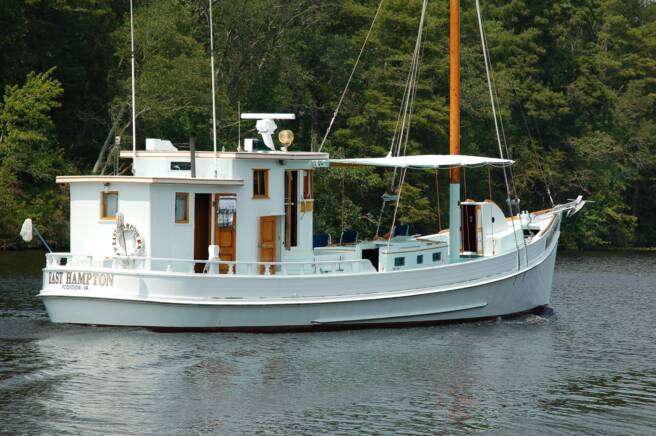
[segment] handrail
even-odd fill
[[[272,275],[276,274],[289,275],[298,275],[376,272],[369,259],[341,260],[322,260],[279,262],[205,260],[112,255],[93,255],[57,252],[46,254],[46,267],[64,266],[107,267],[119,269],[125,269],[170,272],[179,272],[194,273],[196,265],[203,265],[206,274],[251,275]],[[187,265],[183,270],[178,269],[179,264]],[[158,267],[158,263],[163,265]]]

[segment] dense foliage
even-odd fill
[[[564,227],[563,243],[572,248],[608,246],[656,246],[656,3],[646,0],[571,0],[565,1],[485,0],[483,11],[505,133],[516,164],[514,182],[524,210],[550,206],[549,194],[561,202],[580,194],[596,202]],[[126,165],[116,165],[113,136],[121,136],[123,148],[131,145],[129,11],[128,0],[4,0],[0,5],[0,89],[3,93],[0,111],[0,247],[16,246],[20,221],[30,215],[45,235],[58,245],[67,244],[66,190],[54,184],[55,174],[126,171]],[[378,0],[213,0],[220,145],[229,150],[237,147],[238,111],[296,112],[298,121],[284,126],[295,130],[295,149],[316,149],[326,129],[378,5]],[[206,0],[136,0],[135,9],[137,80],[138,144],[147,137],[165,137],[180,143],[195,135],[203,147],[210,148],[211,114],[208,13]],[[336,157],[386,155],[394,130],[417,33],[421,0],[386,0],[324,149]],[[448,0],[431,0],[429,4],[408,153],[446,153],[448,149]],[[329,169],[319,173],[316,226],[336,234],[341,227],[354,227],[369,235],[375,231],[383,192],[390,189],[390,171]],[[473,0],[462,0],[462,153],[498,156]],[[405,182],[399,217],[414,224],[413,232],[437,230],[436,179],[441,186],[442,226],[446,226],[446,173],[412,172]],[[486,169],[467,171],[467,197],[484,198],[489,194]],[[505,203],[504,179],[497,169],[492,175],[495,201]],[[254,135],[250,125],[242,124],[241,137]],[[390,226],[390,207],[383,213],[382,226]]]

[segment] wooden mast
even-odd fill
[[[450,0],[450,115],[450,155],[460,154],[460,20],[459,16],[460,8],[460,0]],[[449,252],[451,260],[459,258],[460,253],[460,228],[461,224],[460,211],[460,173],[459,168],[450,168],[449,233]]]

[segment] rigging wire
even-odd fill
[[[130,24],[131,46],[131,99],[132,121],[132,137],[133,159],[132,167],[133,173],[136,165],[136,112],[135,69],[134,29],[133,8],[133,2],[130,0]]]
[[[492,168],[489,164],[487,168],[488,170],[488,199],[491,200],[492,200],[492,189],[491,172],[491,168]]]
[[[412,119],[416,98],[418,79],[419,75],[422,51],[423,33],[427,4],[427,0],[424,0],[422,7],[422,14],[420,20],[419,28],[415,48],[413,55],[413,72],[412,81],[409,85],[409,90],[408,121],[405,133],[403,148],[403,155],[406,155]],[[397,155],[400,155],[400,143]]]
[[[423,44],[426,15],[428,0],[423,0],[422,5],[422,10],[419,22],[417,36],[410,63],[410,67],[407,74],[405,86],[394,132],[388,153],[388,156],[406,154],[410,131],[412,117],[416,100],[417,84],[420,70],[421,56],[423,52]],[[379,231],[386,204],[388,200],[387,196],[383,195],[377,226],[376,237]],[[394,168],[390,184],[390,191],[396,191],[397,168]]]
[[[546,190],[548,196],[552,207],[554,207],[555,203],[553,199],[550,187],[550,183],[552,182],[550,175],[548,178],[541,163],[539,154],[533,149],[533,145],[535,141],[531,133],[524,110],[520,102],[519,107],[523,122],[526,128],[530,143],[531,143],[531,148],[535,157],[537,165],[542,177]]]
[[[391,240],[394,235],[394,229],[398,210],[402,191],[403,184],[405,180],[405,177],[407,173],[407,167],[404,167],[401,173],[401,177],[400,182],[398,195],[396,201],[392,222],[390,230],[389,237],[387,240],[387,246],[386,250],[388,254]]]
[[[416,42],[411,59],[410,66],[406,80],[400,111],[392,142],[387,156],[397,155],[401,155],[401,148],[403,145],[403,155],[406,154],[414,106],[416,99],[416,94],[420,62],[422,51],[423,31],[426,14],[427,4],[427,0],[424,0],[422,4],[422,12],[420,19]],[[390,184],[392,190],[396,184],[397,169],[394,168]]]
[[[496,103],[497,111],[499,115],[499,122],[502,140],[507,158],[512,159],[510,149],[506,135],[503,119],[501,112],[500,99],[498,93],[498,88],[494,76],[494,71],[491,63],[487,39],[487,35],[484,28],[481,24],[481,32],[484,43],[484,50],[487,51],[488,63],[490,71],[490,80],[494,96],[494,100]],[[509,177],[512,193],[518,205],[519,203],[515,181],[514,170],[511,165],[508,169],[510,175],[510,179]]]
[[[345,87],[341,95],[336,108],[333,114],[333,116],[325,133],[320,144],[318,151],[321,152],[327,138],[331,130],[345,96],[353,77],[363,53],[373,29],[377,18],[382,8],[384,0],[381,0],[379,4],[359,53],[357,57]]]
[[[436,201],[437,213],[438,229],[438,233],[441,232],[442,228],[441,223],[441,213],[439,189],[439,169],[435,169],[436,192]]]
[[[214,156],[213,160],[214,168],[214,177],[218,178],[217,147],[217,134],[216,111],[215,69],[215,56],[214,47],[212,5],[212,0],[209,0],[209,17],[210,39],[211,69],[212,81],[211,85],[212,95],[212,122],[213,148]]]
[[[481,41],[486,73],[488,87],[492,108],[495,129],[500,156],[504,160],[504,155],[498,119],[497,118],[497,108],[494,96],[491,73],[491,64],[488,58],[488,52],[482,20],[479,0],[475,0],[476,9]],[[521,255],[515,227],[515,217],[511,197],[510,186],[507,172],[504,166],[503,172],[507,196],[507,201],[510,212],[510,220],[512,225],[515,242],[518,254],[518,269],[521,264]],[[526,250],[526,240],[523,238],[525,248]],[[520,216],[520,226],[521,224],[521,214]],[[507,152],[507,143],[506,150]]]
[[[411,63],[402,105],[403,109],[401,132],[397,139],[395,154],[398,156],[401,155],[401,149],[403,146],[403,155],[406,154],[413,112],[416,99],[417,85],[419,75],[422,50],[422,44],[424,36],[424,26],[428,0],[422,1],[422,12],[420,18],[415,45],[411,59]],[[392,148],[389,153],[392,154]]]

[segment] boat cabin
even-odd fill
[[[252,262],[291,262],[313,258],[313,214],[314,206],[313,179],[315,168],[328,160],[327,153],[272,150],[252,150],[254,140],[246,140],[242,151],[228,152],[192,151],[179,149],[168,140],[148,138],[145,150],[121,151],[121,158],[133,158],[133,176],[67,176],[57,178],[58,183],[70,184],[71,252],[95,255],[136,255],[152,258],[164,258],[208,260],[208,246],[216,245],[221,261]],[[132,231],[131,241],[115,240],[118,213]]]
[[[146,138],[145,150],[121,150],[120,157],[133,160],[133,175],[71,176],[58,177],[57,182],[70,185],[71,252],[94,256],[143,258],[154,269],[190,272],[208,272],[208,259],[220,263],[216,271],[225,273],[304,274],[306,263],[313,263],[310,273],[342,271],[342,262],[355,268],[381,272],[433,267],[474,257],[491,256],[515,249],[523,237],[521,225],[514,225],[492,201],[462,201],[459,205],[461,220],[459,254],[455,259],[449,250],[450,236],[448,230],[425,236],[411,235],[407,224],[395,225],[387,237],[361,240],[357,231],[346,231],[335,241],[315,235],[313,227],[315,169],[330,165],[371,165],[400,168],[433,168],[509,162],[487,158],[436,155],[330,160],[327,153],[288,150],[292,136],[290,131],[281,132],[282,149],[276,149],[272,136],[277,127],[273,119],[292,119],[294,114],[242,114],[242,118],[257,120],[256,127],[262,138],[262,148],[256,139],[246,139],[237,152],[184,150],[167,140]],[[171,260],[185,262],[177,267]]]

